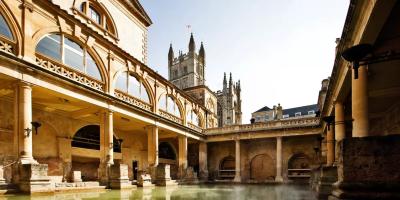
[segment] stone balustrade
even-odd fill
[[[179,117],[174,116],[174,115],[162,110],[159,110],[160,117],[161,116],[165,118],[175,122],[179,124],[183,124],[182,118],[181,120]]]
[[[115,97],[135,106],[151,112],[152,111],[152,107],[151,105],[140,100],[136,98],[122,92],[116,91],[114,91],[114,93]]]
[[[37,65],[47,70],[60,75],[67,78],[84,85],[99,91],[104,92],[105,90],[105,84],[100,81],[99,81],[84,74],[74,70],[68,67],[66,67],[61,64],[55,64],[51,59],[39,54],[36,54],[36,61]]]
[[[320,118],[314,117],[310,117],[308,118],[285,119],[280,120],[276,120],[267,122],[250,124],[240,125],[234,125],[221,128],[213,128],[204,130],[204,134],[209,135],[221,135],[226,134],[239,133],[257,131],[272,130],[276,129],[293,128],[308,127],[319,126],[320,122]]]

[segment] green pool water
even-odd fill
[[[53,195],[40,196],[14,195],[7,195],[3,197],[0,197],[0,199],[21,200],[29,199],[46,200],[59,200],[108,199],[154,199],[158,200],[181,199],[195,199],[228,200],[237,200],[241,199],[256,200],[260,199],[267,200],[313,200],[314,198],[307,186],[289,185],[198,185],[194,186],[157,187],[151,188],[139,188],[131,190],[110,190],[98,192],[57,193]]]

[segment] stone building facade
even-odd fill
[[[319,112],[318,105],[319,104],[314,104],[310,105],[291,108],[287,109],[283,109],[281,105],[279,103],[278,106],[274,105],[272,109],[267,106],[265,106],[257,111],[252,113],[252,120],[254,120],[254,122],[268,122],[266,121],[285,119],[292,118],[313,117],[315,117],[317,112],[318,110]]]

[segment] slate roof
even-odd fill
[[[264,107],[256,111],[255,112],[255,113],[258,112],[268,111],[272,109],[267,106],[264,106]]]
[[[283,115],[289,115],[289,117],[295,117],[295,113],[300,112],[301,112],[302,117],[304,115],[308,115],[308,111],[314,110],[312,111],[317,112],[318,108],[318,106],[317,104],[314,104],[305,106],[291,108],[287,109],[283,109]]]

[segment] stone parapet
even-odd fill
[[[177,185],[179,184],[174,180],[171,179],[170,172],[170,165],[166,164],[160,164],[157,166],[156,173],[156,179],[155,181],[156,185],[162,186],[166,186]]]
[[[355,200],[378,199],[400,199],[400,135],[394,135],[390,136],[376,136],[357,138],[346,138],[339,142],[338,180],[334,185],[334,189],[331,196],[329,198],[330,200],[347,199]]]

